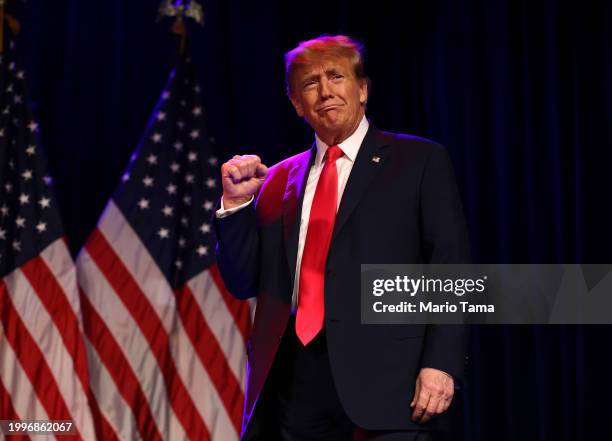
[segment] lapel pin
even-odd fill
[[[373,156],[372,158],[372,162],[377,163],[379,163],[381,158],[378,156]]]

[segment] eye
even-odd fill
[[[303,88],[304,90],[308,90],[313,88],[316,86],[316,82],[311,80],[312,81],[308,81],[303,84]]]
[[[332,80],[340,80],[344,78],[344,76],[340,74],[335,74],[333,75],[332,76]]]

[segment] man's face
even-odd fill
[[[306,120],[322,140],[329,145],[337,144],[345,140],[355,131],[363,116],[368,94],[366,81],[359,81],[356,76],[349,60],[345,58],[333,58],[300,68],[295,74],[291,99],[298,115]]]

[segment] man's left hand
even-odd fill
[[[433,416],[440,414],[447,410],[452,400],[454,393],[454,379],[448,374],[435,368],[422,368],[416,381],[415,394],[411,406],[415,408],[412,417],[413,421],[421,423],[425,423],[430,420]]]

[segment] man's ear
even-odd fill
[[[291,102],[295,109],[298,116],[302,118],[304,115],[303,109],[300,100],[295,97],[296,96],[290,95],[289,97],[291,101]]]
[[[359,89],[359,96],[360,104],[364,105],[367,103],[369,91],[368,88],[368,83],[365,79],[360,82]]]

